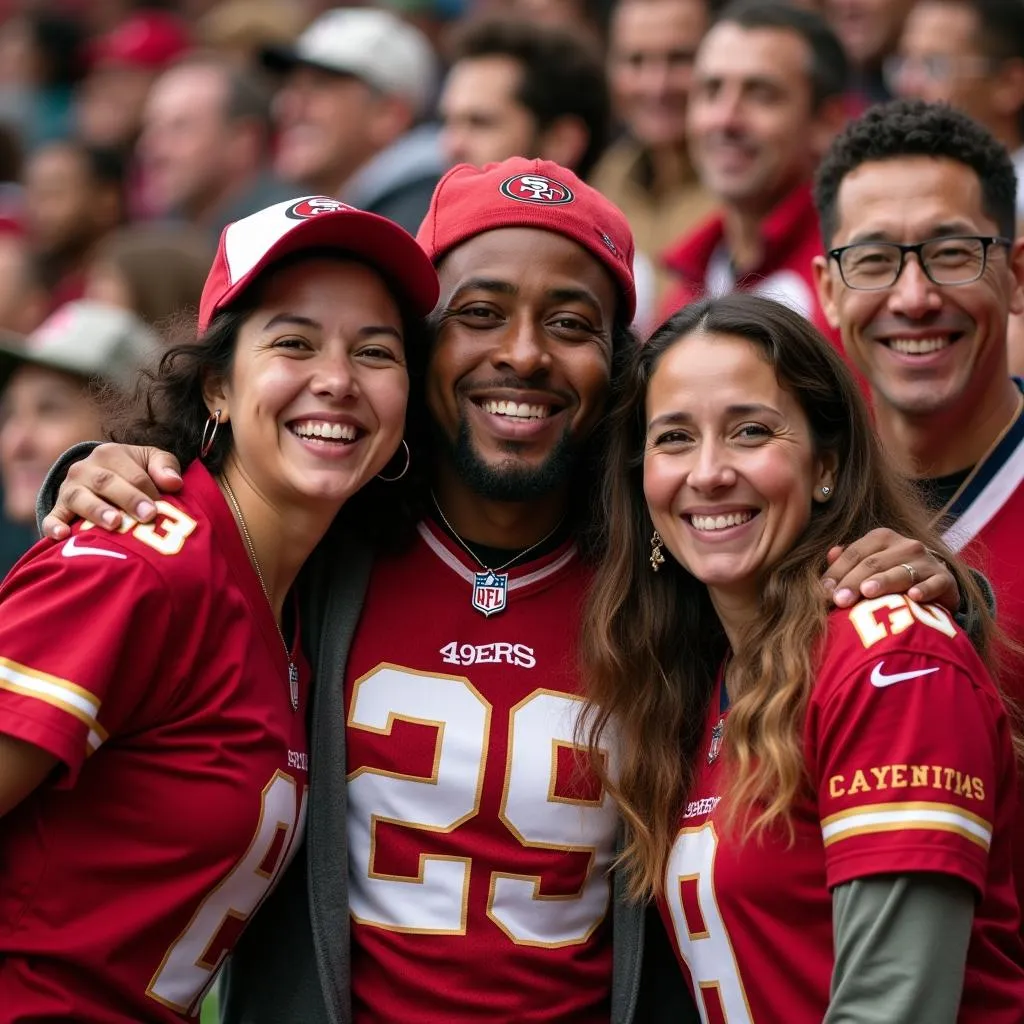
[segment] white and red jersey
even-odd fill
[[[984,461],[948,510],[947,518],[951,521],[944,534],[944,541],[969,564],[984,573],[992,586],[996,602],[996,620],[1002,631],[1018,645],[1024,646],[1024,416],[1020,416]],[[1004,691],[1024,709],[1024,656],[1015,651],[1007,658],[999,679]],[[1020,801],[1015,830],[1015,876],[1019,903],[1024,907],[1024,788],[1022,784],[1018,794]],[[1017,386],[1024,392],[1024,380],[1016,379]]]
[[[300,663],[299,709],[292,711],[285,650],[233,518],[214,480],[197,461],[187,470],[182,494],[157,502],[158,518],[151,526],[128,523],[120,535],[78,525],[65,543],[41,541],[21,560],[0,588],[0,732],[46,749],[61,761],[55,774],[0,822],[0,1018],[22,1022],[69,1020],[90,1024],[178,1021],[195,1016],[226,954],[299,845],[304,819],[308,771],[305,719],[309,671]]]
[[[853,880],[882,874],[935,873],[962,879],[976,891],[977,901],[959,1020],[963,1024],[1019,1024],[1024,1003],[1024,971],[1011,869],[1011,827],[1016,795],[1011,734],[1001,699],[970,643],[942,609],[887,595],[832,614],[803,735],[810,792],[792,807],[793,845],[781,827],[745,843],[723,824],[721,801],[727,783],[723,758],[715,756],[722,717],[720,681],[713,697],[698,772],[667,867],[661,910],[705,1024],[820,1024],[827,1010],[833,965],[831,889]]]
[[[359,628],[348,659],[346,682],[350,891],[354,1019],[359,1024],[371,1022],[608,1022],[611,978],[610,877],[617,818],[611,799],[584,769],[585,755],[577,743],[576,724],[582,705],[576,668],[578,618],[589,575],[571,543],[510,571],[505,610],[487,615],[472,606],[479,568],[432,524],[423,523],[412,551],[376,563]]]

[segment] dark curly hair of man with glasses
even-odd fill
[[[931,104],[916,100],[897,100],[868,109],[861,117],[849,123],[835,139],[821,162],[815,179],[814,196],[825,248],[830,249],[837,226],[837,199],[842,180],[863,164],[913,156],[924,156],[955,161],[972,169],[979,179],[984,212],[997,223],[1002,234],[1010,238],[1015,236],[1017,179],[1008,151],[986,129],[968,116],[944,104]]]

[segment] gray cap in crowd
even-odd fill
[[[438,75],[438,63],[430,42],[420,30],[388,10],[355,7],[329,10],[314,20],[292,46],[266,48],[262,55],[263,63],[272,70],[289,70],[298,65],[311,66],[335,73],[355,76],[384,94],[401,96],[407,100],[417,115],[425,113],[434,96]]]
[[[11,374],[21,365],[32,364],[60,371],[84,378],[106,381],[127,390],[133,387],[141,369],[155,364],[164,347],[158,335],[131,312],[103,303],[90,300],[79,300],[65,304],[57,310],[36,330],[24,338],[10,335],[0,336],[0,390],[5,386]]]

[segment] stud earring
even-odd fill
[[[662,540],[657,530],[654,530],[651,540],[651,552],[649,560],[652,569],[656,574],[665,560],[662,550]]]
[[[831,488],[828,486],[822,486],[821,491],[822,495],[826,497],[831,493]]]

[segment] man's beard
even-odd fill
[[[454,443],[443,437],[442,442],[448,449],[456,476],[475,493],[486,499],[507,502],[525,502],[543,497],[568,483],[579,462],[580,450],[566,429],[543,462],[537,466],[523,466],[514,458],[519,446],[513,441],[506,445],[509,459],[496,465],[487,464],[478,454],[473,447],[468,424],[461,419],[457,436]]]

